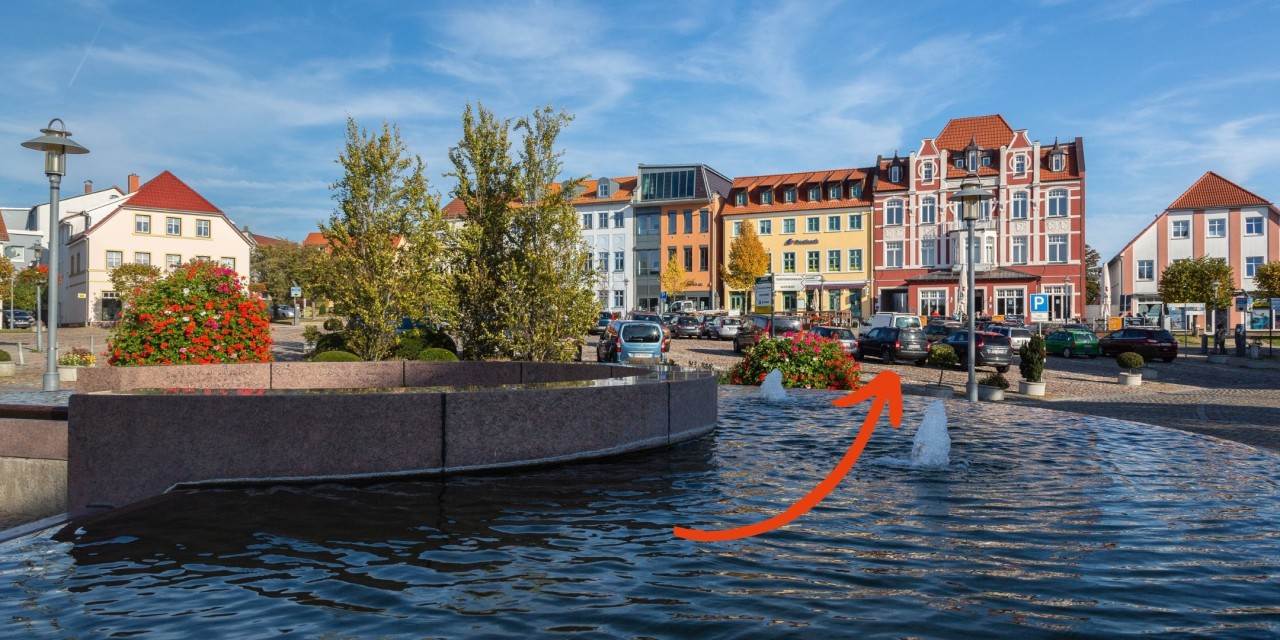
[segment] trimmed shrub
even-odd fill
[[[361,360],[356,354],[340,350],[322,352],[312,358],[312,362],[361,362]]]
[[[458,361],[458,357],[452,352],[448,350],[436,347],[428,347],[420,351],[416,356],[416,360],[423,361]]]
[[[994,387],[1004,390],[1008,389],[1010,386],[1010,382],[1000,372],[994,372],[977,381],[979,385]]]
[[[930,366],[942,368],[955,367],[959,361],[954,349],[952,346],[945,344],[934,344],[929,351],[927,362]]]
[[[322,334],[316,341],[314,352],[316,354],[332,351],[346,351],[346,343],[344,334],[340,333]]]
[[[0,350],[0,362],[8,362],[12,361],[12,358],[8,351],[4,350]]]
[[[319,329],[314,325],[307,325],[303,331],[302,336],[305,341],[313,343],[317,342],[321,335],[322,335]]]
[[[1129,370],[1129,373],[1134,373],[1134,370],[1143,367],[1145,362],[1140,354],[1133,352],[1124,352],[1119,354],[1116,358],[1117,365],[1121,368]]]
[[[344,328],[342,321],[336,318],[327,318],[322,324],[324,330],[332,332],[340,331]]]
[[[1041,382],[1047,353],[1045,347],[1044,337],[1034,333],[1028,343],[1019,348],[1019,370],[1025,382],[1036,383]]]
[[[861,366],[833,339],[819,337],[808,333],[798,333],[772,339],[763,339],[746,351],[744,358],[730,370],[730,381],[734,384],[760,386],[768,373],[775,369],[781,371],[783,387],[843,390],[854,390],[860,386]]]

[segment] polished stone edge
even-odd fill
[[[67,421],[68,409],[66,404],[16,404],[6,403],[0,405],[0,419],[21,419]]]
[[[71,521],[75,516],[68,511],[4,530],[0,530],[0,543],[6,543],[21,538],[38,534],[50,528],[63,525]]]

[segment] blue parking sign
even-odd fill
[[[1049,294],[1045,294],[1030,294],[1030,311],[1033,313],[1049,313]]]
[[[662,300],[666,300],[667,298],[667,292],[663,291],[661,292],[660,293],[660,299]]]

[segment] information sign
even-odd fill
[[[1049,294],[1030,294],[1030,314],[1032,322],[1046,322],[1049,318]]]
[[[302,296],[302,290],[300,286],[292,286],[290,292],[290,297],[297,298]]]

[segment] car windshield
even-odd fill
[[[1152,337],[1155,339],[1165,341],[1174,341],[1175,338],[1171,332],[1167,331],[1156,331],[1158,332],[1153,332]]]
[[[723,326],[736,326],[740,325],[741,321],[736,318],[728,318],[723,321]]]
[[[1029,339],[1031,337],[1031,333],[1024,329],[1014,329],[1010,331],[1012,337],[1023,338]]]
[[[775,331],[780,333],[790,331],[800,331],[802,324],[798,318],[775,318]]]
[[[697,325],[699,321],[695,318],[691,317],[681,317],[678,322],[682,325]]]
[[[622,339],[627,342],[640,342],[655,343],[661,341],[661,332],[659,328],[655,326],[647,324],[628,324],[623,327],[622,334]]]
[[[909,317],[898,317],[895,321],[895,326],[901,328],[917,328],[921,326],[920,322],[918,317],[911,316]]]
[[[984,342],[997,346],[1006,345],[1011,344],[1008,338],[1002,335],[989,335],[984,337]]]

